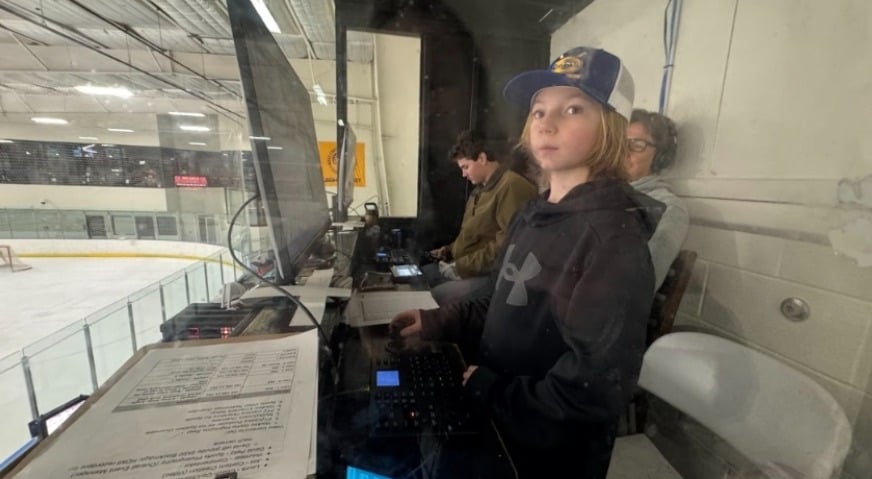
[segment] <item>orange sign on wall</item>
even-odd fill
[[[336,142],[328,142],[319,142],[319,155],[322,169],[322,173],[326,186],[337,186],[338,164],[337,146]],[[357,187],[362,187],[366,185],[365,172],[365,145],[357,142],[356,147],[354,175],[354,185]]]

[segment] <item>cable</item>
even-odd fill
[[[675,58],[675,52],[678,33],[679,20],[682,7],[682,0],[668,0],[664,9],[663,26],[663,45],[665,60],[661,82],[659,101],[658,108],[660,113],[664,113],[668,104]]]
[[[327,336],[322,327],[316,319],[313,313],[300,301],[295,297],[275,283],[265,278],[252,269],[241,261],[235,254],[232,242],[232,232],[236,221],[242,211],[251,203],[260,197],[259,192],[244,202],[236,212],[232,218],[228,228],[227,241],[228,249],[233,260],[252,275],[276,290],[293,302],[296,306],[304,311],[312,323],[317,329],[329,358],[332,366],[335,372],[335,365],[329,345],[329,341]],[[334,382],[338,376],[338,374],[334,376]]]

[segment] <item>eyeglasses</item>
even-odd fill
[[[633,152],[640,152],[644,151],[648,147],[655,147],[655,144],[647,140],[639,138],[632,138],[628,140],[629,150]]]

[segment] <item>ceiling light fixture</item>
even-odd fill
[[[98,137],[88,136],[79,136],[78,138],[82,140],[95,141],[99,140],[98,139]]]
[[[204,142],[189,142],[189,145],[196,146],[206,146],[206,143]]]
[[[252,0],[252,3],[255,9],[263,21],[268,30],[273,33],[282,33],[275,19],[270,12],[263,0]]]
[[[284,148],[280,146],[267,146],[267,149],[270,150],[281,150]]]
[[[111,132],[131,133],[132,133],[135,131],[131,129],[115,128],[108,128],[107,130]]]
[[[128,89],[124,87],[114,87],[90,85],[80,85],[73,88],[81,93],[99,96],[112,96],[120,98],[129,98],[133,96],[133,93]]]
[[[250,136],[249,138],[252,140],[259,140],[268,141],[272,139],[270,137],[262,136]]]
[[[205,114],[196,112],[183,112],[172,111],[168,112],[168,114],[173,116],[194,117],[200,118],[205,117]]]
[[[42,124],[61,125],[65,125],[69,123],[67,120],[59,118],[47,117],[34,117],[30,119],[35,123]]]
[[[200,132],[208,132],[212,130],[209,127],[197,125],[180,125],[179,127],[180,129],[185,131]]]
[[[8,139],[0,139],[0,143],[13,143],[13,141]]]

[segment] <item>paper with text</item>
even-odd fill
[[[66,478],[73,479],[106,478],[181,479],[212,478],[219,472],[236,471],[239,478],[263,479],[293,477],[303,478],[311,468],[310,457],[316,408],[318,351],[316,330],[280,338],[176,348],[151,349],[46,448],[13,478]]]

